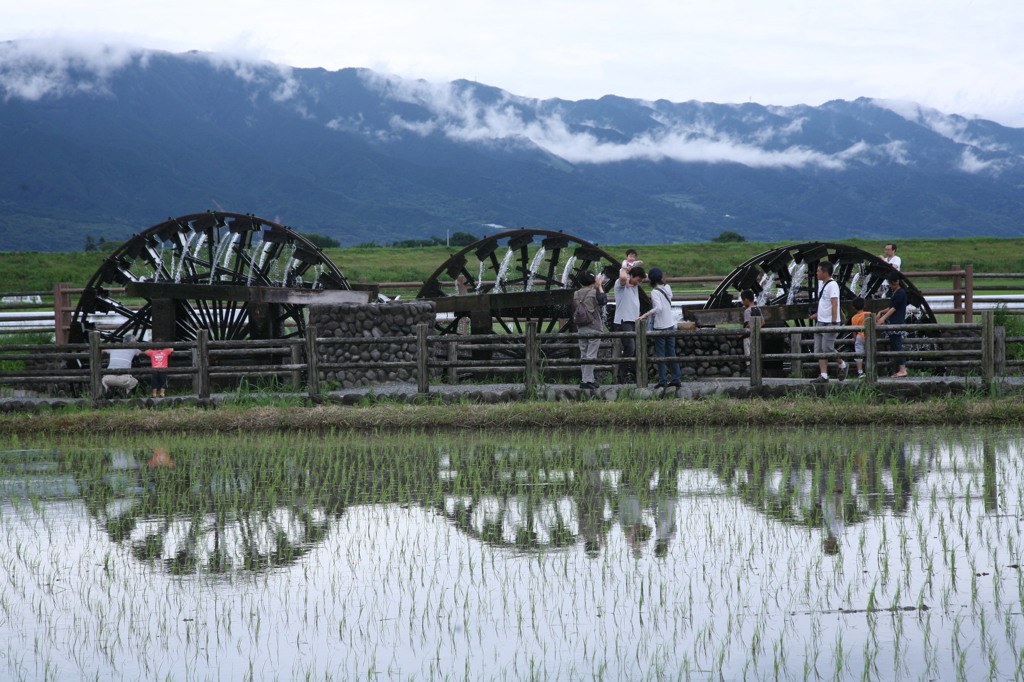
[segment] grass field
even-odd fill
[[[960,239],[922,239],[900,240],[898,250],[907,272],[947,270],[954,264],[972,264],[976,272],[1024,272],[1024,239],[1003,239],[975,237]],[[701,243],[661,245],[601,245],[618,259],[628,246],[634,246],[648,266],[659,266],[670,277],[681,276],[726,275],[746,260],[768,249],[783,245],[757,242],[719,243]],[[326,253],[348,278],[355,280],[363,278],[370,282],[423,281],[458,248],[432,247],[397,249],[380,247],[327,249]],[[34,252],[0,252],[0,281],[5,291],[35,291],[50,290],[55,282],[65,282],[73,286],[83,286],[96,271],[108,254],[99,252],[66,253]],[[883,243],[857,239],[834,240],[881,255]],[[919,288],[929,283],[915,279],[915,283]]]
[[[234,403],[211,409],[184,406],[142,410],[129,405],[98,409],[70,405],[62,409],[0,415],[0,436],[79,434],[336,432],[392,433],[404,429],[450,430],[454,432],[525,432],[535,429],[568,428],[582,431],[609,427],[661,429],[736,425],[869,427],[899,428],[908,425],[1019,425],[1024,423],[1024,401],[1019,393],[995,396],[976,388],[963,394],[903,403],[867,387],[852,391],[837,391],[825,397],[803,396],[781,399],[733,399],[718,396],[701,400],[668,400],[655,402],[640,400],[553,402],[543,400],[497,404],[458,403],[441,405],[436,397],[418,405],[369,399],[359,406],[314,405],[302,398],[242,396]]]

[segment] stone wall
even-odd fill
[[[417,324],[427,323],[433,331],[435,319],[435,303],[427,301],[400,302],[314,306],[310,307],[309,324],[315,326],[319,337],[351,338],[356,337],[370,338],[403,337],[415,336]],[[319,363],[386,362],[416,362],[415,342],[397,342],[368,344],[322,344],[319,353]],[[393,381],[416,381],[416,371],[414,367],[408,368],[364,369],[359,368],[324,371],[323,378],[325,382],[335,381],[344,388],[377,385]]]
[[[676,342],[676,356],[699,356],[699,360],[680,362],[681,373],[685,377],[728,377],[745,375],[746,362],[742,360],[723,360],[717,356],[743,355],[743,346],[742,339],[723,336],[700,336],[695,334],[679,336]],[[653,343],[649,343],[649,357],[654,358]]]

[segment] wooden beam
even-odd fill
[[[178,284],[154,282],[129,282],[125,288],[127,296],[151,299],[188,299],[232,301],[260,304],[317,305],[331,305],[369,302],[371,298],[371,291],[339,290],[319,290],[294,288],[229,285]]]
[[[685,309],[685,316],[701,325],[735,324],[742,325],[744,307],[705,309]],[[794,320],[809,320],[809,304],[794,304],[792,305],[766,305],[760,307],[764,324],[777,324]],[[876,313],[889,307],[889,299],[870,299],[865,301],[865,311]],[[847,319],[852,313],[852,308],[849,301],[842,301],[843,316]]]
[[[474,294],[462,296],[452,296],[429,299],[435,302],[437,312],[454,313],[481,310],[517,310],[527,308],[540,308],[559,305],[570,305],[572,301],[574,290],[568,289],[559,289],[551,291],[544,290],[525,292]]]

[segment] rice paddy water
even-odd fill
[[[1021,499],[1024,494],[1024,438],[1017,429],[867,431],[754,429],[664,432],[542,433],[488,437],[460,434],[222,436],[203,439],[161,436],[73,443],[6,441],[0,460],[0,676],[10,680],[601,679],[1023,679]]]

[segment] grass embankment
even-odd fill
[[[216,408],[178,407],[165,409],[109,408],[8,415],[0,417],[0,434],[58,434],[67,433],[124,434],[162,432],[205,433],[299,431],[365,431],[384,432],[431,429],[462,431],[543,429],[652,428],[717,426],[815,426],[833,428],[945,425],[1024,424],[1024,396],[997,397],[959,396],[914,402],[898,402],[865,395],[857,397],[803,397],[787,399],[739,399],[716,398],[692,401],[633,401],[531,402],[500,404],[410,405],[383,402],[365,406],[309,405],[220,406]]]
[[[974,237],[959,239],[899,239],[898,246],[907,271],[949,270],[952,264],[973,264],[976,272],[1024,272],[1024,239],[1004,239]],[[750,242],[730,243],[698,243],[663,245],[601,245],[615,257],[622,257],[627,246],[636,246],[647,265],[660,267],[670,276],[725,276],[746,260],[766,250],[793,242],[773,243]],[[326,253],[349,279],[365,278],[368,282],[423,281],[451,255],[460,249],[453,247],[430,247],[398,249],[380,247],[327,249]],[[58,253],[36,252],[0,252],[0,279],[6,290],[38,291],[51,289],[55,282],[64,282],[83,287],[109,254],[104,252]],[[855,246],[874,254],[882,254],[882,243],[878,240],[848,239],[830,239],[829,241]]]

